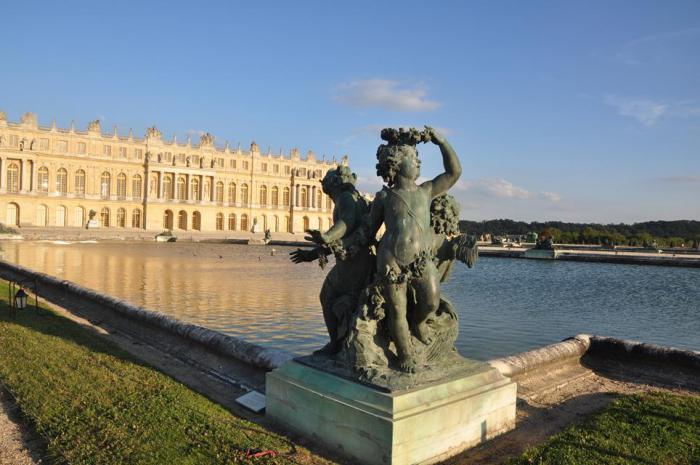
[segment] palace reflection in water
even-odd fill
[[[177,318],[249,340],[302,353],[316,348],[325,341],[325,330],[318,306],[318,293],[325,273],[318,266],[294,267],[287,257],[292,248],[277,246],[275,256],[270,256],[272,247],[223,244],[167,243],[83,243],[59,244],[47,242],[15,243],[3,243],[4,259],[34,269],[52,274],[153,310],[158,310]]]

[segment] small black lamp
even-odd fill
[[[20,288],[15,295],[14,299],[15,307],[16,308],[21,310],[25,308],[26,308],[28,297],[27,293],[21,288]]]

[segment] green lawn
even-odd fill
[[[510,461],[509,465],[543,464],[550,465],[597,465],[608,464],[623,465],[666,465],[677,464],[700,465],[700,397],[683,396],[657,392],[648,394],[621,396],[608,407],[579,425],[570,427],[563,432],[549,439],[545,444],[529,450],[518,459]]]
[[[69,320],[43,308],[38,315],[33,308],[22,311],[14,318],[10,317],[7,302],[7,283],[0,281],[0,381],[16,399],[22,411],[48,443],[48,454],[56,463],[85,464],[155,464],[160,465],[191,464],[266,463],[290,463],[295,456],[294,447],[281,437],[245,420],[236,417],[224,409],[165,375],[140,363],[108,342]],[[273,450],[280,454],[276,457],[248,458],[245,452],[249,450]]]

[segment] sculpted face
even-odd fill
[[[414,180],[420,176],[420,160],[418,159],[417,152],[413,147],[408,146],[403,148],[403,156],[399,166],[399,174],[409,179]]]

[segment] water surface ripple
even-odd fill
[[[226,244],[113,242],[63,244],[40,242],[3,242],[4,259],[33,269],[76,282],[82,285],[173,316],[177,318],[261,344],[306,353],[322,345],[326,336],[317,296],[325,274],[316,264],[293,265],[288,259],[289,247],[276,247],[276,255],[270,256],[271,247]],[[460,334],[456,345],[462,355],[483,360],[532,349],[580,333],[590,333],[700,350],[700,269],[591,263],[539,261],[482,257],[472,271],[457,263],[449,281],[443,285],[443,292],[454,304],[460,319]]]

